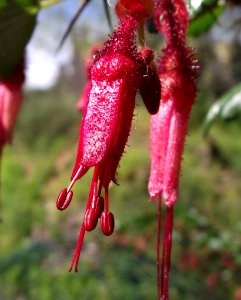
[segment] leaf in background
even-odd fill
[[[241,117],[241,83],[231,89],[212,105],[206,117],[204,124],[204,133],[207,134],[210,128],[214,122],[219,121],[235,120]]]
[[[39,0],[39,4],[41,8],[48,8],[48,7],[59,3],[63,0]]]
[[[24,52],[24,49],[30,38],[36,24],[36,18],[39,7],[36,0],[0,0],[0,67],[0,77],[6,78],[9,76],[16,65],[20,60]]]
[[[188,32],[189,35],[197,37],[198,36],[208,31],[216,22],[218,18],[223,12],[225,8],[225,6],[223,5],[219,5],[219,1],[215,0],[204,0],[197,10],[195,11],[190,19],[190,24]]]

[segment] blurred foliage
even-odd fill
[[[75,196],[69,208],[63,214],[55,209],[55,201],[59,190],[68,183],[76,153],[76,143],[81,115],[73,109],[80,93],[78,85],[74,84],[79,78],[76,71],[72,77],[62,77],[61,82],[49,91],[27,91],[25,100],[18,123],[13,148],[6,148],[2,164],[2,191],[0,237],[0,299],[9,300],[96,299],[100,300],[143,299],[156,299],[155,259],[157,218],[157,204],[148,202],[147,184],[149,172],[148,134],[149,130],[149,117],[139,100],[136,110],[130,139],[118,173],[119,186],[113,185],[110,190],[110,204],[116,218],[116,230],[113,236],[108,238],[102,235],[101,230],[87,234],[80,262],[79,273],[69,273],[68,268],[71,260],[83,214],[91,176],[91,171],[74,188]],[[224,94],[223,102],[218,102],[221,112],[223,108],[237,93],[225,94],[230,89],[241,82],[241,58],[240,44],[228,44],[221,42],[215,42],[205,33],[200,38],[190,41],[196,46],[202,68],[198,83],[200,92],[190,120],[190,129],[184,156],[180,190],[180,198],[175,209],[175,222],[173,238],[172,268],[170,278],[170,299],[202,300],[206,297],[216,300],[240,299],[234,296],[240,288],[241,268],[241,223],[240,219],[241,203],[241,158],[240,122],[217,122],[205,140],[202,131],[203,121],[211,105]]]
[[[204,131],[206,135],[207,133],[214,122],[221,121],[241,120],[241,84],[238,84],[238,85],[234,87],[229,90],[219,99],[211,106],[205,120],[204,127]]]
[[[192,36],[197,37],[206,32],[215,24],[218,18],[224,11],[225,7],[224,2],[221,2],[217,0],[204,0],[198,8],[193,10],[192,14],[191,14],[189,30],[188,29],[188,34]]]

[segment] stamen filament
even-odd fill
[[[158,300],[162,299],[161,298],[161,259],[160,255],[161,245],[161,221],[162,213],[161,202],[162,200],[160,196],[158,199],[158,216],[157,233],[157,249],[156,247],[157,253],[156,261],[157,275],[157,290]]]
[[[162,280],[161,284],[162,294],[161,300],[167,300],[169,299],[168,292],[168,287],[169,275],[171,258],[172,238],[173,219],[173,215],[174,205],[170,205],[172,206],[167,206],[166,211],[165,219],[164,232],[163,249],[162,266],[162,276],[161,280]]]
[[[98,165],[94,168],[94,172],[92,177],[92,181],[88,198],[87,207],[88,208],[90,208],[95,204],[97,196],[98,182],[99,170]]]
[[[81,165],[71,181],[67,190],[68,193],[70,191],[77,180],[84,175],[87,170],[82,166]]]
[[[74,254],[72,260],[69,270],[69,272],[71,272],[73,268],[74,264],[75,266],[75,272],[78,272],[78,264],[82,247],[85,233],[85,229],[84,222],[81,226],[77,243]]]
[[[108,192],[108,188],[106,188],[105,191],[105,211],[108,212],[109,210],[109,199]]]

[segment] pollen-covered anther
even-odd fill
[[[115,223],[113,213],[112,213],[108,211],[104,211],[106,212],[102,212],[101,217],[101,228],[104,235],[108,236],[112,234],[114,230]]]
[[[86,210],[84,218],[84,222],[85,228],[87,231],[91,231],[95,229],[97,225],[98,221],[98,212],[96,208],[90,208]]]
[[[62,210],[61,211],[66,209],[69,205],[71,201],[73,196],[73,192],[68,190],[69,189],[65,188],[61,190],[59,194],[56,202],[56,206],[58,210]]]

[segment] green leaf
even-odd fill
[[[63,1],[61,0],[39,0],[39,4],[41,8],[47,8],[51,6],[59,3]]]
[[[36,23],[36,18],[39,8],[38,3],[34,0],[0,0],[0,46],[0,77],[7,78],[11,74],[14,68],[23,56],[25,47],[29,40],[35,27]]]
[[[219,5],[217,0],[205,0],[198,9],[193,15],[190,20],[190,24],[188,32],[189,35],[197,37],[198,36],[208,31],[216,22],[218,18],[223,12],[225,8],[225,6],[223,5]]]
[[[231,89],[226,93],[211,106],[205,120],[204,125],[204,133],[207,134],[210,128],[213,124],[214,123],[218,121],[222,121],[235,120],[241,117],[241,83]]]

